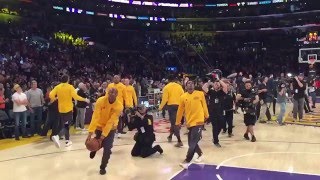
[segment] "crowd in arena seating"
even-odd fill
[[[112,31],[106,36],[109,41],[106,47],[90,46],[74,46],[70,44],[65,44],[55,40],[53,35],[54,31],[51,27],[40,23],[36,25],[31,23],[18,26],[14,24],[3,26],[0,39],[0,81],[4,86],[6,98],[11,98],[14,84],[19,84],[25,92],[30,88],[30,82],[35,79],[40,87],[45,93],[47,88],[59,81],[59,77],[64,74],[70,74],[74,87],[80,82],[87,83],[87,88],[95,92],[104,82],[109,83],[114,73],[133,78],[132,82],[140,89],[139,95],[145,95],[149,87],[163,87],[167,75],[171,73],[186,73],[202,76],[213,69],[221,69],[225,76],[232,73],[241,71],[248,75],[261,73],[266,75],[272,73],[278,75],[283,72],[299,71],[296,58],[297,49],[291,39],[298,34],[284,32],[272,34],[272,38],[262,33],[237,35],[189,32],[168,33],[146,32],[140,32],[120,31],[115,35]],[[166,67],[177,67],[174,71],[168,71]],[[12,108],[12,103],[7,102],[7,108]]]

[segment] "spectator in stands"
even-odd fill
[[[3,87],[0,87],[0,109],[1,111],[5,111],[5,105],[7,100],[6,99],[4,93],[5,91]]]
[[[77,113],[75,126],[77,130],[78,129],[85,130],[84,124],[86,111],[87,103],[82,101],[77,101],[76,105]],[[78,96],[79,96],[83,98],[88,98],[88,95],[86,93],[86,88],[85,84],[81,82],[78,86],[79,90],[77,92]]]
[[[26,126],[27,120],[27,110],[26,106],[28,106],[29,102],[28,102],[26,94],[24,93],[23,92],[20,86],[21,85],[16,84],[14,87],[14,89],[16,92],[12,95],[13,105],[13,111],[15,122],[15,139],[17,140],[21,140],[19,139],[20,133],[19,128],[20,124],[20,120],[22,122],[21,126],[22,132],[22,136],[23,138],[27,138]]]
[[[31,135],[32,137],[35,133],[36,134],[40,135],[42,131],[41,128],[42,123],[43,125],[43,118],[42,120],[43,111],[44,99],[42,90],[37,87],[37,81],[33,80],[31,83],[31,89],[29,89],[26,93],[29,104],[32,109],[31,113],[30,114]]]

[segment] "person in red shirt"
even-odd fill
[[[4,94],[4,88],[0,88],[0,110],[6,111],[5,110],[5,106],[6,100]]]

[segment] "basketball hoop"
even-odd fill
[[[308,62],[310,65],[314,65],[316,61],[315,59],[311,59],[313,60],[309,60]]]
[[[310,65],[314,65],[317,59],[317,54],[309,54],[308,57],[308,62]]]

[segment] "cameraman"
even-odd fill
[[[205,90],[209,99],[208,109],[210,117],[210,120],[212,124],[213,142],[216,147],[222,147],[219,143],[219,139],[218,137],[221,131],[225,125],[226,124],[225,120],[223,116],[224,109],[223,105],[224,98],[228,92],[228,88],[226,84],[222,81],[218,79],[213,83],[208,84],[213,86],[212,90],[211,87],[209,90],[209,88]]]
[[[241,102],[243,110],[244,110],[244,122],[247,127],[246,134],[245,132],[244,137],[246,140],[250,140],[249,136],[249,132],[250,133],[252,137],[251,142],[255,142],[256,140],[256,138],[254,134],[253,126],[255,125],[257,117],[256,111],[256,107],[259,102],[259,97],[254,90],[253,90],[251,81],[246,81],[245,84],[245,90],[238,94],[236,100],[240,102]]]
[[[138,156],[142,156],[140,157],[145,158],[157,152],[161,154],[163,153],[163,149],[158,145],[152,147],[152,145],[155,140],[155,136],[153,126],[153,116],[148,114],[147,113],[147,109],[143,105],[139,105],[136,112],[135,111],[135,115],[131,117],[130,124],[132,125],[129,127],[133,129],[136,128],[138,132],[135,134],[134,139],[136,142],[131,152],[131,155],[135,157]]]
[[[277,119],[277,123],[278,121],[279,125],[285,125],[283,121],[283,118],[286,111],[286,92],[287,94],[286,84],[283,82],[281,82],[279,87],[277,95],[277,102],[280,108],[280,112],[278,117]]]
[[[297,119],[297,114],[299,114],[299,121],[303,119],[303,113],[304,105],[305,97],[304,99],[306,87],[306,83],[303,81],[304,77],[303,73],[301,73],[297,76],[295,76],[291,85],[291,89],[293,92],[293,118],[295,122]]]

